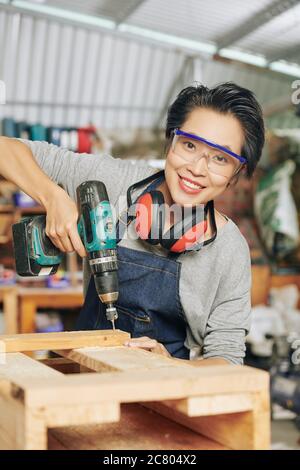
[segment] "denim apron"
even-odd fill
[[[181,264],[176,259],[180,254],[169,253],[167,257],[131,249],[117,245],[119,292],[119,298],[115,304],[118,314],[118,318],[115,323],[116,328],[130,333],[133,338],[147,336],[154,339],[163,344],[171,355],[178,358],[189,359],[189,350],[183,345],[186,338],[186,322],[179,295],[179,287]],[[93,277],[92,275],[76,327],[79,330],[112,329],[112,323],[106,319],[105,306],[100,300],[96,291]],[[164,178],[164,175],[147,187],[143,193],[156,188]],[[117,224],[118,244],[122,238],[119,234],[119,221]]]

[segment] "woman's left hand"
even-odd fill
[[[152,352],[158,354],[168,357],[172,357],[164,346],[164,345],[155,340],[148,337],[142,337],[138,338],[132,338],[124,343],[124,347],[125,346],[132,348],[139,348],[147,350]]]

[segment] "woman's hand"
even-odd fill
[[[147,350],[152,352],[158,354],[162,355],[166,357],[172,357],[164,346],[160,343],[155,340],[148,337],[142,337],[138,338],[132,338],[124,343],[124,346],[128,346],[127,347],[139,349],[139,348]]]
[[[45,205],[47,214],[45,234],[51,239],[53,244],[63,252],[71,252],[75,251],[82,257],[86,256],[86,254],[84,246],[79,235],[77,227],[78,213],[77,207],[75,203],[62,188],[57,187]]]

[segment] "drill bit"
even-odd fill
[[[116,309],[112,303],[109,303],[106,308],[106,314],[107,320],[111,321],[113,329],[114,331],[115,329],[115,321],[118,317],[118,314]]]

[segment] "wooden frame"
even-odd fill
[[[106,449],[169,448],[216,449],[220,448],[243,449],[268,449],[270,441],[269,386],[267,373],[253,368],[238,366],[217,366],[195,367],[190,363],[123,346],[129,335],[123,331],[107,331],[78,332],[7,336],[0,337],[1,352],[0,357],[0,449],[35,449],[60,448],[98,448]],[[54,350],[62,357],[39,361],[19,352],[25,349],[36,350],[40,348]]]

